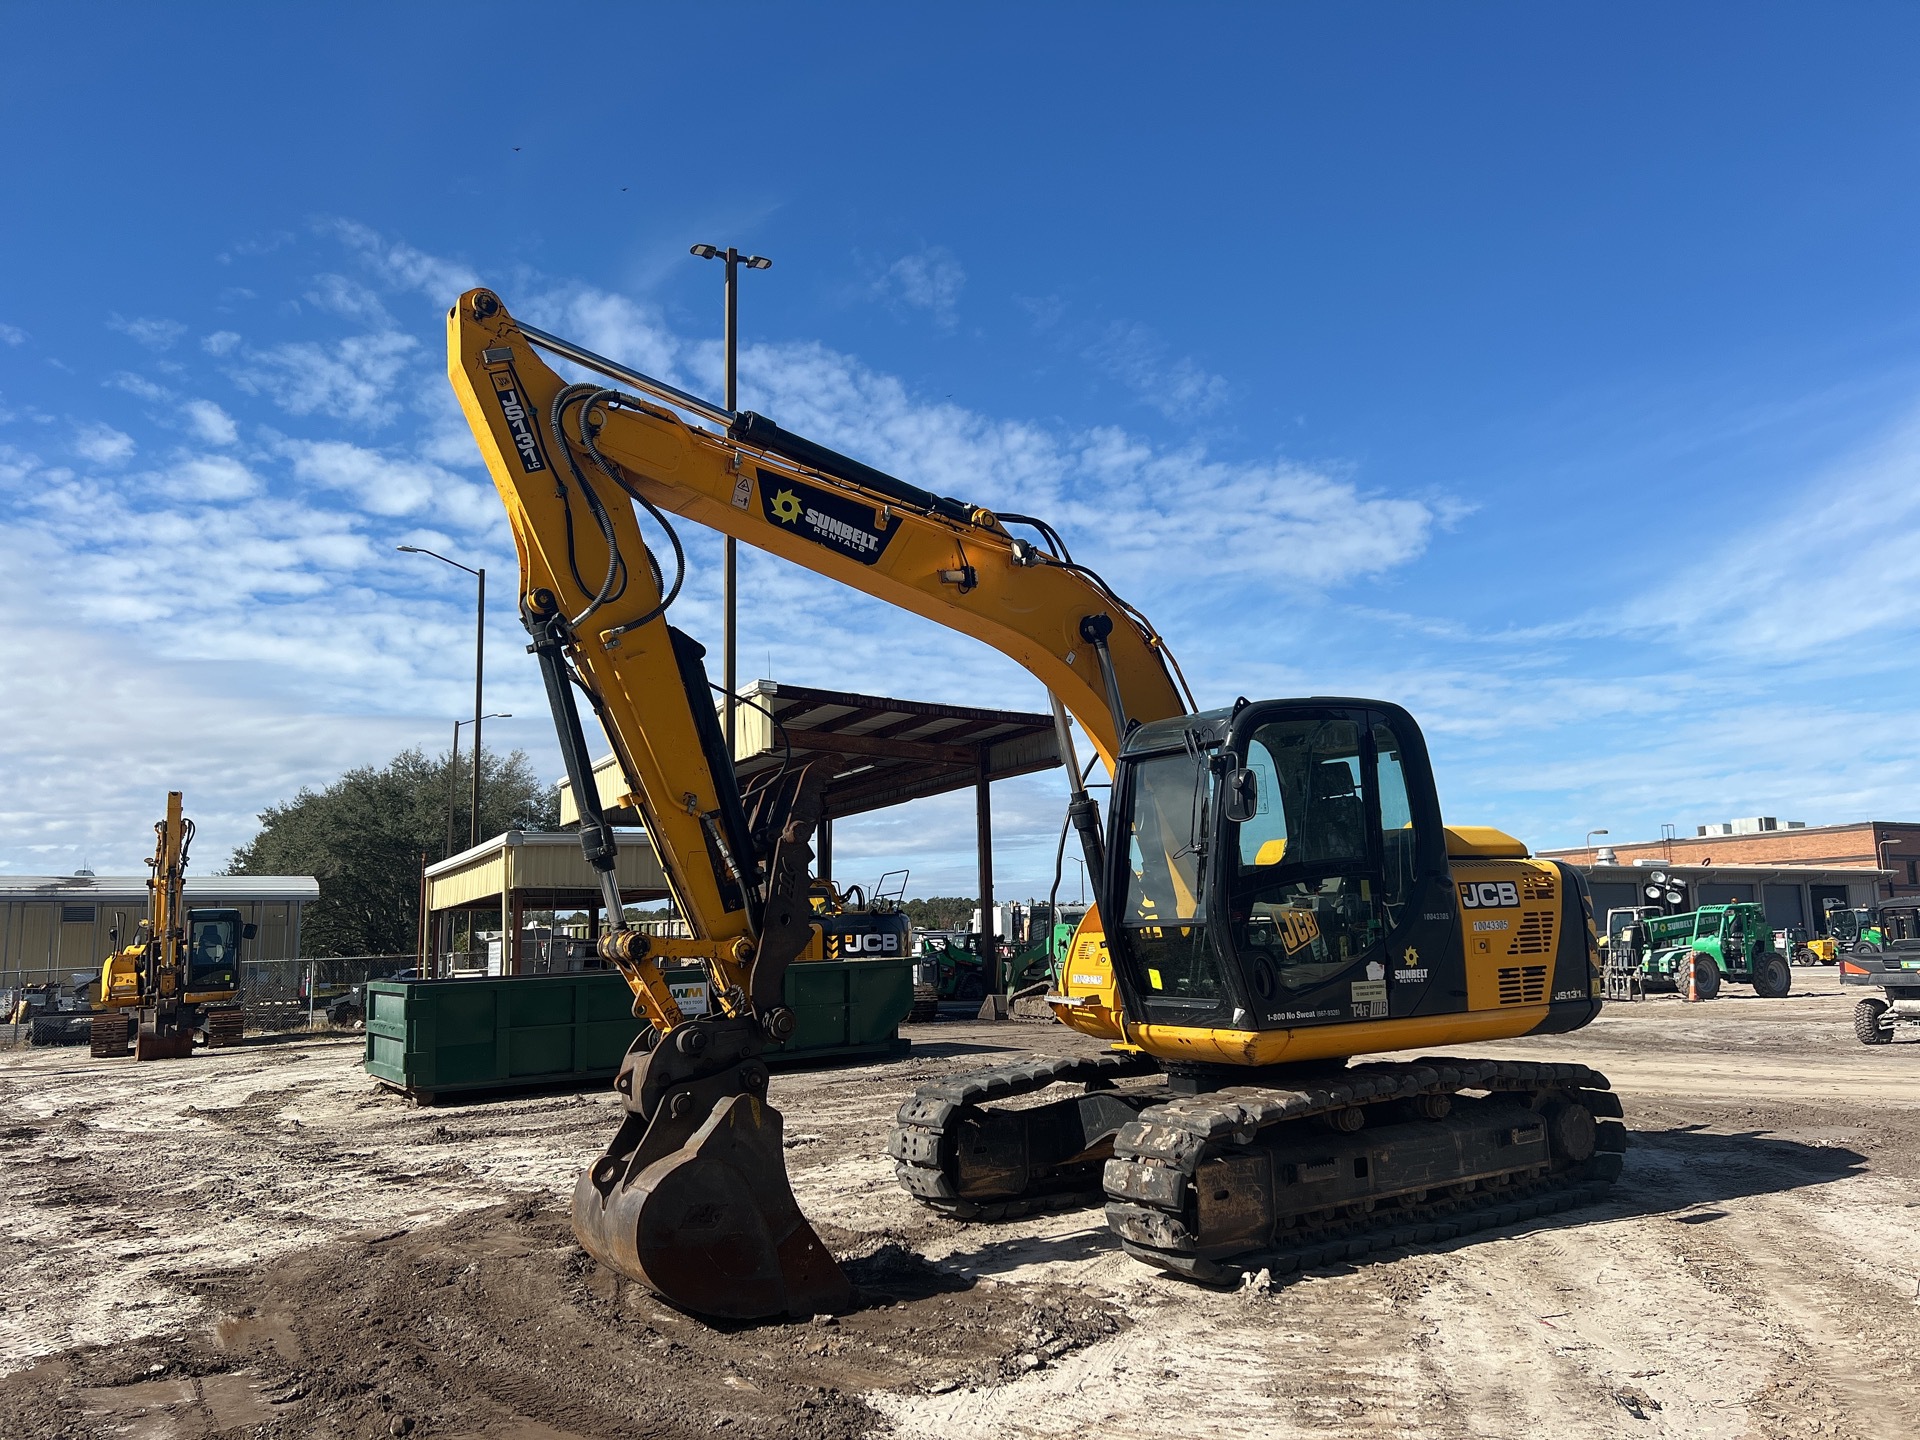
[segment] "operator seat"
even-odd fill
[[[1367,852],[1364,808],[1350,766],[1344,761],[1334,760],[1318,763],[1312,775],[1313,797],[1303,834],[1294,838],[1302,860],[1337,861],[1364,858]]]

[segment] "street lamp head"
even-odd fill
[[[768,257],[748,256],[744,262],[749,269],[763,269],[770,268],[772,262]]]
[[[1589,835],[1606,835],[1611,834],[1609,830],[1605,828],[1598,828],[1588,832]]]
[[[423,553],[416,547],[408,545],[398,545],[395,549],[401,553]]]
[[[715,246],[708,244],[696,244],[690,247],[690,254],[697,257],[710,259],[718,257],[721,252]]]

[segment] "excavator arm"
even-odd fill
[[[797,436],[751,412],[730,413],[513,319],[490,291],[467,293],[449,315],[449,374],[509,514],[522,569],[521,608],[544,668],[590,853],[605,874],[611,852],[577,725],[568,722],[570,680],[596,711],[695,941],[672,949],[676,958],[698,956],[717,966],[719,989],[751,995],[764,944],[765,837],[757,846],[717,728],[697,645],[670,625],[668,604],[680,581],[678,539],[671,579],[642,538],[636,504],[669,526],[668,514],[697,522],[992,645],[1041,680],[1079,723],[1111,770],[1128,726],[1184,713],[1189,708],[1159,635],[1043,527],[1050,549],[1012,534],[1013,518],[930,493]],[[628,969],[655,1024],[677,1022],[670,998],[643,958]],[[538,350],[596,372],[619,385],[567,383]]]
[[[669,622],[686,564],[673,521],[692,520],[989,644],[1042,680],[1052,693],[1064,758],[1070,757],[1069,712],[1111,770],[1130,726],[1184,713],[1189,706],[1161,637],[1042,523],[938,496],[816,444],[750,412],[732,413],[515,320],[489,290],[465,293],[449,314],[449,375],[509,515],[520,563],[519,606],[543,674],[590,864],[599,872],[609,924],[598,951],[623,971],[649,1024],[615,1082],[630,1113],[609,1151],[581,1177],[574,1208],[576,1232],[590,1251],[692,1310],[743,1317],[831,1309],[846,1284],[790,1198],[760,1053],[794,1026],[782,1002],[784,972],[809,939],[809,843],[831,757],[798,768],[743,796],[720,731],[699,645]],[[631,807],[638,811],[692,938],[668,941],[626,929],[614,877],[615,841],[601,806],[576,696],[584,697],[611,742]],[[702,962],[712,978],[713,1012],[690,1022],[673,1003],[661,962]],[[1075,817],[1091,858],[1101,843],[1093,805],[1078,789]],[[640,509],[660,525],[672,563],[641,537]],[[720,1217],[710,1244],[688,1242],[698,1216]],[[601,377],[570,384],[541,352]],[[1012,533],[1024,522],[1042,544]]]

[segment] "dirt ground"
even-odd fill
[[[615,1127],[611,1094],[527,1093],[460,1106],[411,1107],[360,1072],[357,1039],[306,1038],[137,1067],[68,1050],[0,1053],[0,1434],[7,1437],[420,1436],[547,1440],[612,1436],[1185,1437],[1776,1437],[1920,1434],[1913,1333],[1920,1324],[1920,1045],[1858,1046],[1833,972],[1797,970],[1795,997],[1765,1002],[1738,988],[1701,1007],[1665,997],[1614,1007],[1583,1033],[1474,1050],[1588,1062],[1613,1077],[1633,1133],[1625,1175],[1604,1206],[1228,1294],[1162,1278],[1120,1254],[1095,1210],[969,1228],[922,1212],[896,1187],[881,1151],[893,1108],[920,1080],[1004,1061],[1010,1051],[1076,1048],[1060,1026],[951,1021],[911,1028],[913,1054],[891,1064],[777,1074],[796,1195],[867,1297],[864,1309],[832,1320],[713,1330],[601,1271],[573,1246],[564,1211],[575,1173]]]

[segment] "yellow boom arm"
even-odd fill
[[[641,536],[635,505],[690,519],[994,646],[1040,679],[1081,725],[1111,770],[1127,726],[1187,711],[1159,636],[1091,572],[1014,534],[988,510],[930,494],[795,436],[751,413],[730,413],[514,320],[489,290],[463,294],[449,316],[449,375],[510,517],[520,562],[522,611],[539,649],[546,636],[549,692],[573,682],[593,703],[694,940],[633,945],[620,960],[651,1018],[664,1031],[680,1019],[654,962],[669,955],[707,960],[728,1014],[743,1008],[728,992],[753,1000],[753,959],[766,940],[753,934],[752,865],[725,755],[714,747],[713,710],[691,642],[670,629],[662,600],[666,578]],[[620,383],[570,385],[536,353],[536,346]],[[595,785],[569,765],[586,826]],[[688,423],[689,412],[717,428]]]

